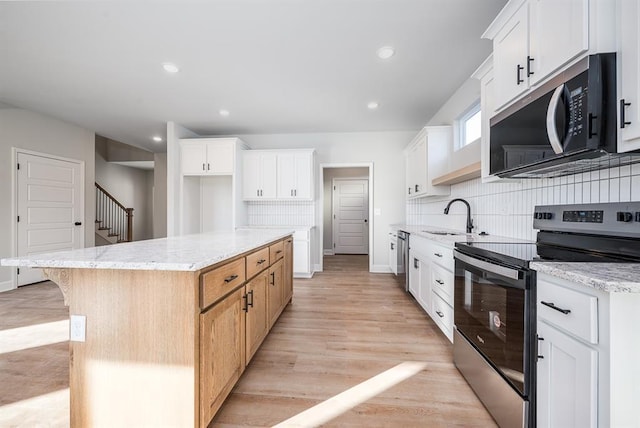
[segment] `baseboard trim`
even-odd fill
[[[392,272],[389,266],[384,264],[382,265],[373,265],[371,268],[370,272],[373,273],[392,273]]]
[[[294,272],[293,275],[294,278],[308,279],[312,278],[314,273],[313,272],[309,273],[308,272],[302,273],[298,273]]]
[[[323,271],[320,264],[314,264],[314,266],[313,273],[317,272],[321,272]]]
[[[323,251],[323,255],[327,256],[331,256],[335,255],[334,252],[334,250],[330,249],[324,249]]]
[[[0,292],[9,291],[14,289],[13,282],[12,280],[10,280],[6,281],[0,282]]]

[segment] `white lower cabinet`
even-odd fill
[[[640,293],[626,292],[608,292],[538,272],[537,277],[537,324],[538,346],[537,379],[537,427],[581,428],[586,427],[640,427],[640,386],[640,343],[637,332],[640,324]]]
[[[409,291],[447,337],[451,341],[453,341],[453,313],[454,262],[452,249],[429,239],[414,235],[410,235],[410,258]]]
[[[397,235],[395,231],[391,231],[393,232],[389,232],[389,243],[388,260],[390,269],[393,274],[398,275],[398,265],[397,260],[398,262],[397,245]]]
[[[542,321],[537,323],[539,343],[538,341],[537,406],[537,427],[597,427],[597,381],[598,351],[591,347],[576,340],[570,336]]]
[[[293,236],[293,273],[294,277],[305,278],[309,278],[312,276],[311,265],[311,257],[310,252],[311,248],[310,241],[310,232],[307,228],[303,230],[296,230]]]

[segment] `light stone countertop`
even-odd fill
[[[0,260],[0,266],[20,266],[40,268],[83,268],[106,269],[142,270],[195,271],[220,262],[293,234],[293,229],[254,229],[198,234],[172,237],[101,246],[75,250],[41,254],[24,257],[4,259]]]
[[[476,233],[468,234],[464,232],[430,225],[417,225],[393,224],[388,227],[392,229],[405,231],[411,235],[416,235],[453,247],[456,242],[507,242],[505,243],[518,242],[530,243],[534,241],[516,238],[512,238],[493,235],[480,235]],[[445,235],[429,233],[425,231],[439,231],[453,233]]]
[[[640,293],[640,264],[636,263],[604,263],[582,262],[532,262],[530,267],[538,272],[580,284],[599,290],[607,292],[636,293]]]

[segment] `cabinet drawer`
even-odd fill
[[[242,258],[226,264],[220,267],[205,273],[201,277],[201,308],[207,307],[245,281],[245,258]]]
[[[439,264],[444,267],[453,271],[454,262],[453,253],[453,249],[449,248],[436,244],[430,243],[428,250],[428,255],[430,259],[434,262]]]
[[[433,308],[432,317],[438,326],[445,334],[450,340],[452,339],[453,327],[453,308],[446,303],[439,295],[434,292],[432,294],[432,306]]]
[[[283,241],[281,241],[275,244],[274,244],[269,247],[270,263],[271,264],[275,263],[275,262],[283,257],[284,253],[284,245]]]
[[[431,270],[432,280],[432,290],[436,293],[451,306],[453,305],[454,281],[454,277],[453,273],[442,267],[434,263]]]
[[[270,266],[269,257],[269,247],[266,247],[251,254],[246,257],[246,268],[247,278],[251,278],[261,271],[266,268]]]
[[[538,281],[537,288],[537,316],[580,338],[594,344],[598,344],[598,300],[596,296],[591,295],[543,281]]]

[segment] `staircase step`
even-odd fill
[[[106,227],[99,227],[98,230],[109,230],[112,228]]]
[[[110,237],[115,237],[120,235],[118,234],[111,234],[111,233],[107,235]]]

